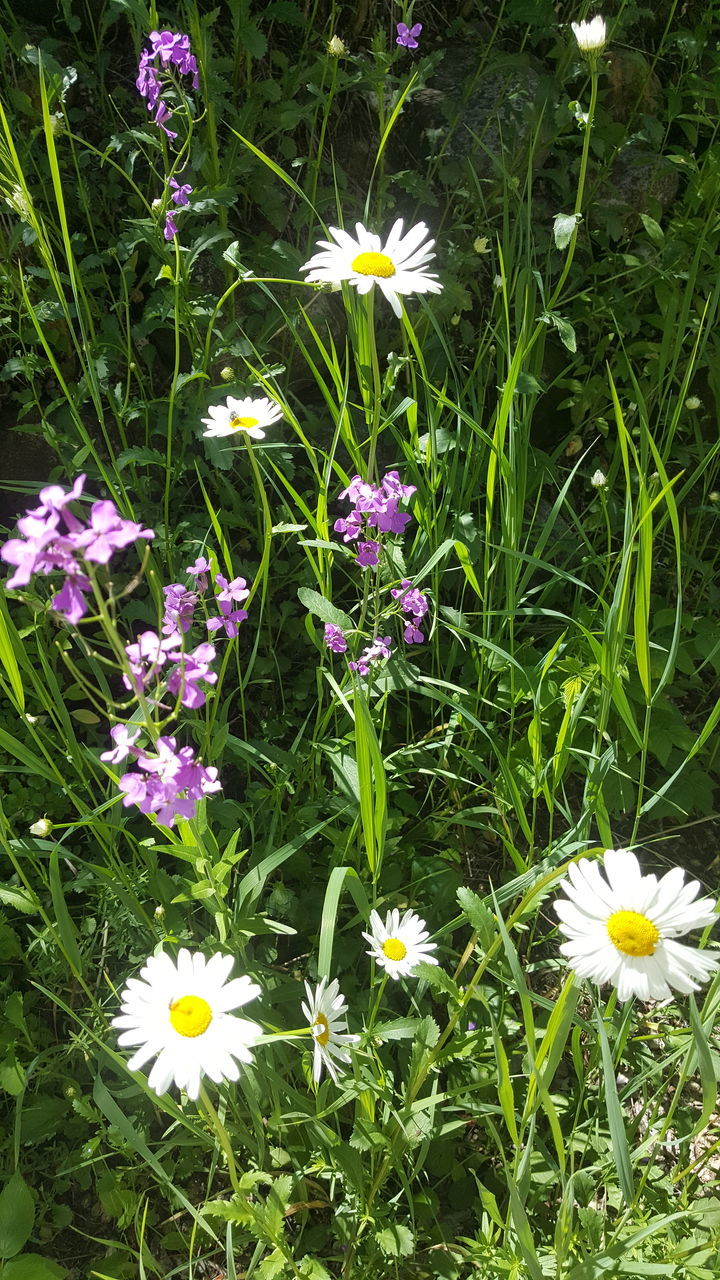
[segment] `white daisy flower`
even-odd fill
[[[398,318],[403,314],[398,295],[430,292],[439,293],[442,287],[435,274],[426,272],[423,267],[435,257],[433,252],[434,240],[427,240],[428,228],[421,222],[403,234],[403,219],[397,219],[383,246],[379,236],[370,232],[360,223],[356,223],[356,239],[344,230],[332,227],[328,229],[335,242],[318,241],[321,251],[299,269],[310,272],[307,281],[337,284],[347,281],[362,294],[368,293],[375,283],[379,286]]]
[[[216,953],[208,961],[202,954],[180,949],[176,963],[164,953],[150,957],[140,973],[139,979],[130,979],[121,995],[121,1015],[113,1019],[113,1025],[123,1029],[118,1039],[121,1046],[139,1046],[127,1064],[131,1070],[138,1070],[154,1055],[157,1059],[149,1075],[148,1085],[159,1095],[165,1093],[173,1082],[193,1100],[198,1097],[203,1074],[219,1084],[224,1080],[237,1080],[240,1073],[235,1060],[252,1063],[251,1047],[263,1031],[258,1024],[233,1015],[229,1012],[261,995],[261,988],[246,976],[227,981],[234,962],[233,957]]]
[[[283,416],[282,408],[266,397],[255,399],[248,397],[241,400],[229,395],[225,404],[208,406],[209,417],[201,420],[207,427],[203,435],[210,438],[227,436],[243,432],[256,439],[263,439],[265,435],[264,428],[272,425]]]
[[[605,46],[607,36],[605,20],[601,17],[596,15],[590,22],[570,23],[578,44],[581,51],[587,53],[597,53]]]
[[[308,1003],[302,1003],[302,1010],[310,1025],[314,1036],[313,1079],[318,1083],[325,1065],[334,1082],[338,1083],[338,1070],[333,1058],[344,1064],[351,1063],[351,1054],[342,1046],[357,1044],[359,1036],[347,1034],[347,1005],[339,989],[338,980],[334,980],[326,987],[327,978],[323,978],[314,991],[306,981],[305,988]]]
[[[684,884],[685,871],[676,867],[658,879],[654,874],[642,875],[636,855],[627,849],[609,850],[604,854],[605,880],[597,864],[586,858],[568,866],[569,878],[560,882],[566,896],[553,904],[561,922],[559,928],[569,938],[559,948],[579,977],[598,983],[612,982],[622,1002],[635,995],[642,1000],[671,998],[671,987],[685,994],[697,990],[700,982],[706,981],[719,965],[720,959],[696,948],[676,942],[675,938],[693,929],[703,928],[716,920],[714,899],[696,897],[701,885],[695,879]]]
[[[371,911],[370,921],[371,931],[362,935],[372,946],[368,952],[392,979],[412,976],[415,968],[421,962],[437,965],[438,960],[429,953],[436,949],[436,944],[428,942],[429,933],[424,920],[408,909],[401,918],[399,910],[393,909],[387,914],[384,925],[377,911]]]

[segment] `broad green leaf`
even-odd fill
[[[25,1253],[13,1258],[2,1271],[3,1280],[60,1280],[68,1274],[67,1270],[54,1261],[35,1253]]]
[[[321,622],[333,624],[340,627],[344,630],[353,630],[353,622],[349,616],[334,606],[324,596],[310,588],[304,587],[299,587],[297,593],[301,602],[309,612],[320,618]]]
[[[414,1237],[411,1231],[405,1224],[396,1223],[377,1232],[375,1238],[381,1250],[388,1257],[410,1257],[414,1250]]]
[[[9,1259],[20,1252],[31,1234],[35,1218],[35,1205],[33,1195],[19,1172],[15,1172],[0,1193],[0,1258]],[[8,1273],[3,1269],[3,1276]]]

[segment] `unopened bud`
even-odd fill
[[[229,366],[225,366],[220,372],[220,377],[223,381],[228,382],[233,381],[236,375],[233,368]]]
[[[701,400],[696,396],[689,396],[685,402],[685,407],[691,411],[695,411],[701,407]]]
[[[330,56],[339,58],[348,55],[348,48],[338,36],[334,35],[329,41],[327,47],[327,51]]]
[[[34,822],[29,828],[30,833],[42,838],[46,838],[50,836],[53,828],[53,823],[45,817],[43,817]]]
[[[605,488],[607,484],[607,477],[602,470],[597,469],[591,478],[591,485],[597,489]]]

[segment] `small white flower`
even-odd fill
[[[330,56],[339,58],[348,54],[348,49],[340,37],[333,35],[327,45],[327,51]]]
[[[438,960],[429,953],[436,949],[436,943],[427,942],[429,934],[424,920],[408,909],[401,918],[399,910],[393,909],[388,913],[384,925],[377,911],[371,911],[370,922],[371,932],[362,935],[372,946],[368,952],[392,979],[411,976],[418,963],[438,964]]]
[[[359,1040],[358,1036],[347,1033],[347,1005],[339,989],[338,980],[334,980],[326,987],[327,978],[323,978],[314,991],[306,981],[305,988],[308,1004],[302,1003],[302,1010],[310,1025],[314,1036],[313,1079],[318,1083],[325,1065],[334,1082],[338,1082],[338,1062],[346,1064],[351,1062],[351,1055],[343,1046],[356,1044]]]
[[[203,954],[181,949],[175,964],[165,952],[150,957],[140,973],[139,979],[130,979],[121,995],[121,1015],[113,1019],[113,1025],[122,1029],[119,1045],[138,1047],[128,1063],[130,1070],[138,1070],[153,1056],[158,1057],[148,1077],[149,1086],[159,1095],[165,1093],[173,1082],[192,1099],[198,1098],[202,1076],[206,1075],[216,1083],[239,1079],[239,1069],[234,1059],[246,1063],[252,1062],[251,1048],[262,1033],[262,1028],[256,1023],[234,1016],[229,1012],[260,996],[262,989],[245,975],[227,982],[234,960],[217,952],[208,961]]]
[[[601,469],[597,469],[593,474],[590,481],[591,485],[597,489],[605,488],[607,484],[607,477]]]
[[[264,429],[272,425],[283,416],[282,409],[266,397],[255,399],[248,397],[241,400],[229,396],[224,405],[213,405],[208,408],[209,417],[201,419],[208,429],[203,434],[205,438],[224,437],[243,432],[255,439],[262,439],[266,436]]]
[[[367,294],[376,283],[390,304],[396,316],[400,319],[402,312],[399,295],[428,292],[439,293],[442,287],[435,274],[423,270],[434,257],[433,248],[435,241],[427,239],[429,229],[421,222],[403,234],[403,219],[397,219],[383,246],[379,236],[369,232],[360,222],[356,223],[356,240],[345,230],[331,227],[328,231],[336,242],[318,241],[321,251],[299,269],[310,272],[307,281],[335,284],[347,281],[362,294]]]
[[[42,838],[47,838],[51,833],[53,828],[53,824],[46,816],[35,821],[29,828],[30,833]]]
[[[636,855],[627,849],[605,851],[604,860],[605,880],[596,862],[584,858],[568,866],[569,877],[559,885],[568,897],[555,900],[554,907],[561,921],[559,928],[570,939],[559,947],[580,979],[589,979],[599,985],[610,981],[616,988],[621,1002],[635,995],[642,1000],[671,998],[673,988],[685,994],[697,990],[700,983],[709,979],[720,963],[720,958],[674,940],[683,933],[715,923],[715,901],[709,898],[696,899],[700,884],[695,879],[684,884],[685,871],[676,867],[658,879],[654,874],[642,875]]]
[[[581,51],[587,53],[596,53],[604,47],[607,37],[605,20],[601,17],[597,16],[588,22],[570,23],[578,44]]]

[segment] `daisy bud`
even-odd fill
[[[29,828],[30,833],[42,838],[46,838],[50,836],[53,828],[53,823],[45,817],[34,822]]]
[[[695,411],[701,407],[701,400],[696,396],[689,396],[685,402],[685,407],[690,411]]]
[[[597,16],[588,22],[572,23],[571,25],[581,52],[592,55],[600,52],[606,43],[607,36],[605,23],[603,18]]]
[[[225,366],[220,372],[220,376],[221,380],[228,382],[232,381],[235,377],[235,372],[233,368],[229,366]]]
[[[606,487],[607,483],[607,477],[602,470],[597,469],[591,478],[591,485],[597,489],[602,489]]]
[[[338,58],[348,55],[348,48],[338,36],[334,35],[329,41],[327,47],[327,52],[330,56]]]

